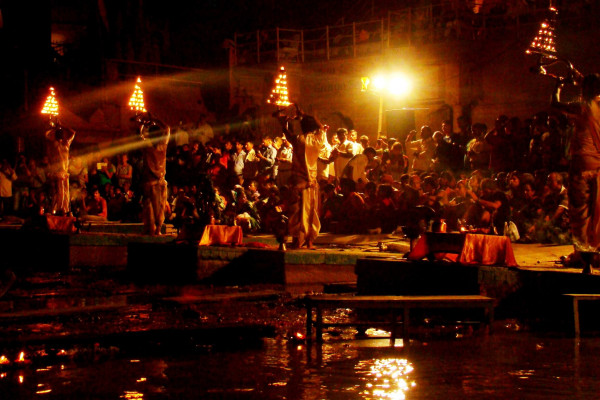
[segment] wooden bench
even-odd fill
[[[575,336],[578,337],[580,336],[580,327],[579,306],[579,301],[584,300],[589,300],[591,301],[596,300],[600,300],[600,294],[564,294],[564,296],[571,297],[573,302],[574,326]]]
[[[348,325],[355,326],[362,325],[362,322],[352,323],[323,323],[323,310],[341,308],[390,310],[392,314],[390,325],[391,334],[390,338],[393,345],[396,337],[397,312],[402,309],[403,338],[406,342],[409,338],[409,321],[411,309],[429,309],[446,308],[457,309],[480,308],[485,310],[485,322],[490,330],[494,316],[494,298],[477,295],[451,295],[429,296],[364,296],[342,295],[309,295],[304,298],[307,316],[306,327],[307,340],[311,340],[313,324],[316,329],[316,341],[322,341],[322,333],[324,327],[339,325]],[[313,309],[316,309],[316,316],[313,321]]]

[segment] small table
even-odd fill
[[[45,217],[48,229],[52,232],[59,233],[66,233],[68,234],[77,232],[75,226],[76,217],[58,216],[47,214]]]
[[[420,260],[426,257],[430,259],[435,259],[436,254],[455,262],[459,262],[463,264],[484,265],[489,265],[518,266],[514,254],[510,240],[507,236],[487,235],[480,234],[442,233],[433,233],[427,232],[420,238],[412,251],[408,255],[408,260]]]
[[[572,297],[573,303],[574,320],[574,324],[575,336],[578,337],[580,336],[580,326],[579,309],[578,305],[579,301],[584,300],[600,300],[600,294],[564,294],[564,296]]]
[[[217,244],[242,245],[243,234],[241,226],[213,225],[207,225],[205,228],[199,243],[200,246],[208,246]]]
[[[490,333],[494,317],[494,311],[495,299],[489,297],[477,295],[451,295],[429,296],[368,296],[334,295],[307,295],[304,299],[307,317],[306,324],[306,336],[309,341],[312,336],[312,326],[316,326],[316,341],[322,342],[323,327],[342,325],[349,325],[356,326],[365,324],[360,322],[340,323],[323,323],[323,310],[339,308],[368,309],[380,309],[392,311],[392,317],[389,323],[391,333],[390,340],[393,345],[396,337],[396,312],[401,311],[403,316],[402,323],[404,340],[409,340],[410,309],[431,309],[440,308],[461,309],[480,308],[485,310],[485,322]],[[313,308],[317,312],[313,321]]]

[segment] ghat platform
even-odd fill
[[[206,283],[212,285],[236,285],[261,284],[280,285],[293,294],[339,290],[354,291],[361,295],[484,295],[499,299],[497,314],[502,317],[525,313],[530,317],[542,320],[562,306],[572,310],[572,305],[563,297],[565,293],[600,294],[600,275],[584,275],[577,269],[563,268],[558,259],[571,253],[571,246],[550,246],[535,244],[512,244],[516,266],[494,265],[468,265],[445,261],[410,261],[403,257],[409,250],[409,242],[393,235],[320,235],[316,243],[317,250],[277,251],[277,244],[271,235],[245,236],[240,246],[202,246],[175,243],[175,235],[152,237],[132,233],[140,227],[110,226],[111,232],[101,232],[101,227],[78,234],[62,234],[24,230],[13,227],[0,227],[0,235],[5,251],[0,263],[13,267],[18,274],[19,269],[63,271],[81,268],[114,268],[126,271],[133,281],[140,283]]]

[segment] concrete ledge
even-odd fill
[[[360,254],[324,253],[310,250],[282,252],[272,249],[218,246],[200,247],[194,245],[169,243],[164,244],[136,242],[128,244],[128,271],[137,279],[148,281],[189,283],[196,282],[227,285],[240,284],[264,284],[289,285],[321,291],[325,285],[334,282],[353,282],[357,279],[354,274],[354,265]]]
[[[600,293],[600,275],[589,275],[567,271],[551,270],[542,271],[500,266],[468,266],[443,262],[410,262],[405,260],[371,259],[359,259],[356,266],[357,292],[363,295],[449,295],[469,294],[489,296],[498,299],[497,314],[503,318],[518,318],[537,324],[554,324],[554,328],[566,323],[570,324],[572,317],[572,305],[563,297],[564,293]]]

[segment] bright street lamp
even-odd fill
[[[378,132],[377,134],[378,138],[382,130],[383,118],[383,110],[384,96],[387,95],[397,98],[403,98],[409,95],[413,88],[412,80],[407,75],[400,73],[396,73],[390,76],[382,75],[377,75],[372,78],[366,77],[361,77],[362,87],[361,91],[374,93],[379,96]]]

